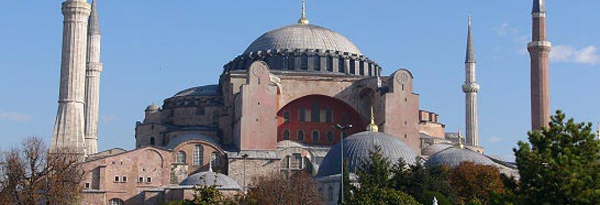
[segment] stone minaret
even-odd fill
[[[58,109],[53,136],[51,143],[51,151],[68,148],[79,154],[85,155],[84,119],[86,64],[87,35],[88,29],[88,19],[90,14],[91,6],[84,0],[68,0],[62,4],[62,12],[64,16],[62,52]]]
[[[91,14],[89,18],[88,37],[87,59],[86,82],[86,91],[85,100],[86,104],[85,109],[85,141],[87,150],[87,154],[92,154],[97,153],[98,129],[99,106],[100,74],[103,68],[100,62],[101,33],[100,32],[98,15],[97,10],[96,0],[92,0]]]
[[[469,17],[468,22],[468,32],[467,47],[465,63],[465,71],[466,75],[465,82],[462,86],[462,89],[466,96],[466,116],[465,120],[466,132],[466,143],[470,145],[478,146],[478,125],[477,98],[477,94],[480,88],[476,81],[476,65],[473,40],[472,34],[471,17]]]
[[[551,43],[546,40],[546,25],[545,20],[546,12],[544,0],[534,0],[532,14],[533,19],[532,34],[532,42],[528,43],[528,49],[531,59],[531,108],[532,130],[538,130],[542,127],[548,125],[550,119],[549,74],[549,55],[551,48]]]

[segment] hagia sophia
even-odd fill
[[[85,170],[83,204],[136,205],[163,204],[171,200],[190,198],[195,185],[216,185],[221,192],[230,196],[246,191],[256,176],[280,172],[287,177],[301,171],[311,173],[329,204],[337,204],[342,158],[348,159],[350,172],[376,147],[380,147],[384,156],[393,161],[401,159],[410,164],[420,162],[428,166],[455,166],[465,161],[496,166],[503,173],[517,175],[515,164],[486,155],[479,144],[477,110],[477,95],[480,88],[476,78],[475,48],[470,17],[466,39],[465,79],[462,89],[465,94],[465,133],[448,131],[436,112],[420,109],[419,94],[413,92],[413,81],[420,79],[406,69],[400,69],[387,76],[381,76],[382,68],[342,34],[309,22],[303,5],[300,19],[292,24],[266,32],[255,40],[239,55],[224,64],[222,73],[215,84],[186,88],[164,99],[162,105],[152,104],[145,108],[145,117],[135,125],[135,150],[113,149],[98,151],[98,125],[100,78],[103,66],[100,60],[101,32],[96,0],[66,0],[62,5],[64,23],[59,103],[51,149],[74,148],[82,157],[82,166]],[[531,55],[532,85],[532,129],[539,129],[549,121],[548,56],[551,46],[545,35],[545,9],[543,0],[534,0],[532,42],[527,46]]]

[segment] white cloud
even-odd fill
[[[495,33],[496,32],[497,35],[503,37],[501,36],[513,35],[517,35],[518,33],[518,29],[514,27],[511,26],[508,22],[504,22],[503,24],[498,27],[494,27],[493,29]]]
[[[600,61],[600,56],[597,52],[598,48],[592,45],[583,48],[579,50],[576,49],[571,46],[565,45],[559,45],[553,47],[550,53],[550,60],[556,62],[576,63],[578,64],[597,65]]]
[[[489,142],[494,143],[502,141],[502,138],[498,137],[491,137],[490,139],[489,137]]]
[[[119,117],[115,114],[102,114],[100,117],[100,119],[101,123],[106,124],[112,123],[113,122],[117,122],[119,121]]]
[[[16,112],[4,112],[0,111],[0,120],[2,121],[21,122],[28,122],[33,120],[33,117],[29,115]]]

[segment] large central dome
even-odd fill
[[[362,54],[358,48],[352,42],[342,35],[329,29],[314,25],[306,24],[295,24],[276,29],[265,33],[257,39],[245,50],[244,54],[260,51],[283,49],[288,49],[292,50],[297,49],[313,49],[315,50],[347,52],[353,54]]]

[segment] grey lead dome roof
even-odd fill
[[[352,42],[342,35],[329,29],[314,25],[295,24],[276,29],[265,33],[257,39],[248,47],[244,53],[245,54],[252,52],[281,49],[315,49],[336,51],[345,52],[362,55],[359,49]]]
[[[188,177],[179,184],[182,185],[203,185],[208,186],[215,185],[217,189],[232,189],[241,190],[241,188],[237,182],[229,177],[223,174],[215,172],[201,172],[192,175]]]
[[[408,164],[415,164],[417,156],[410,147],[409,147],[397,138],[385,133],[381,132],[364,131],[350,136],[343,140],[344,146],[344,157],[348,159],[349,163],[348,168],[352,174],[359,165],[361,159],[369,159],[369,152],[375,150],[375,146],[380,146],[383,156],[389,159],[391,163],[396,163],[399,159],[403,159]],[[317,177],[322,177],[339,174],[341,170],[340,167],[341,161],[340,144],[338,143],[331,148],[321,163]]]
[[[451,147],[434,154],[425,162],[425,166],[440,166],[444,165],[446,166],[455,167],[459,165],[463,162],[472,162],[476,164],[485,165],[497,165],[493,161],[486,156],[482,154],[465,148],[461,148]]]
[[[200,86],[191,88],[181,91],[174,95],[174,97],[191,96],[218,96],[222,95],[219,85],[207,85],[203,86]]]

